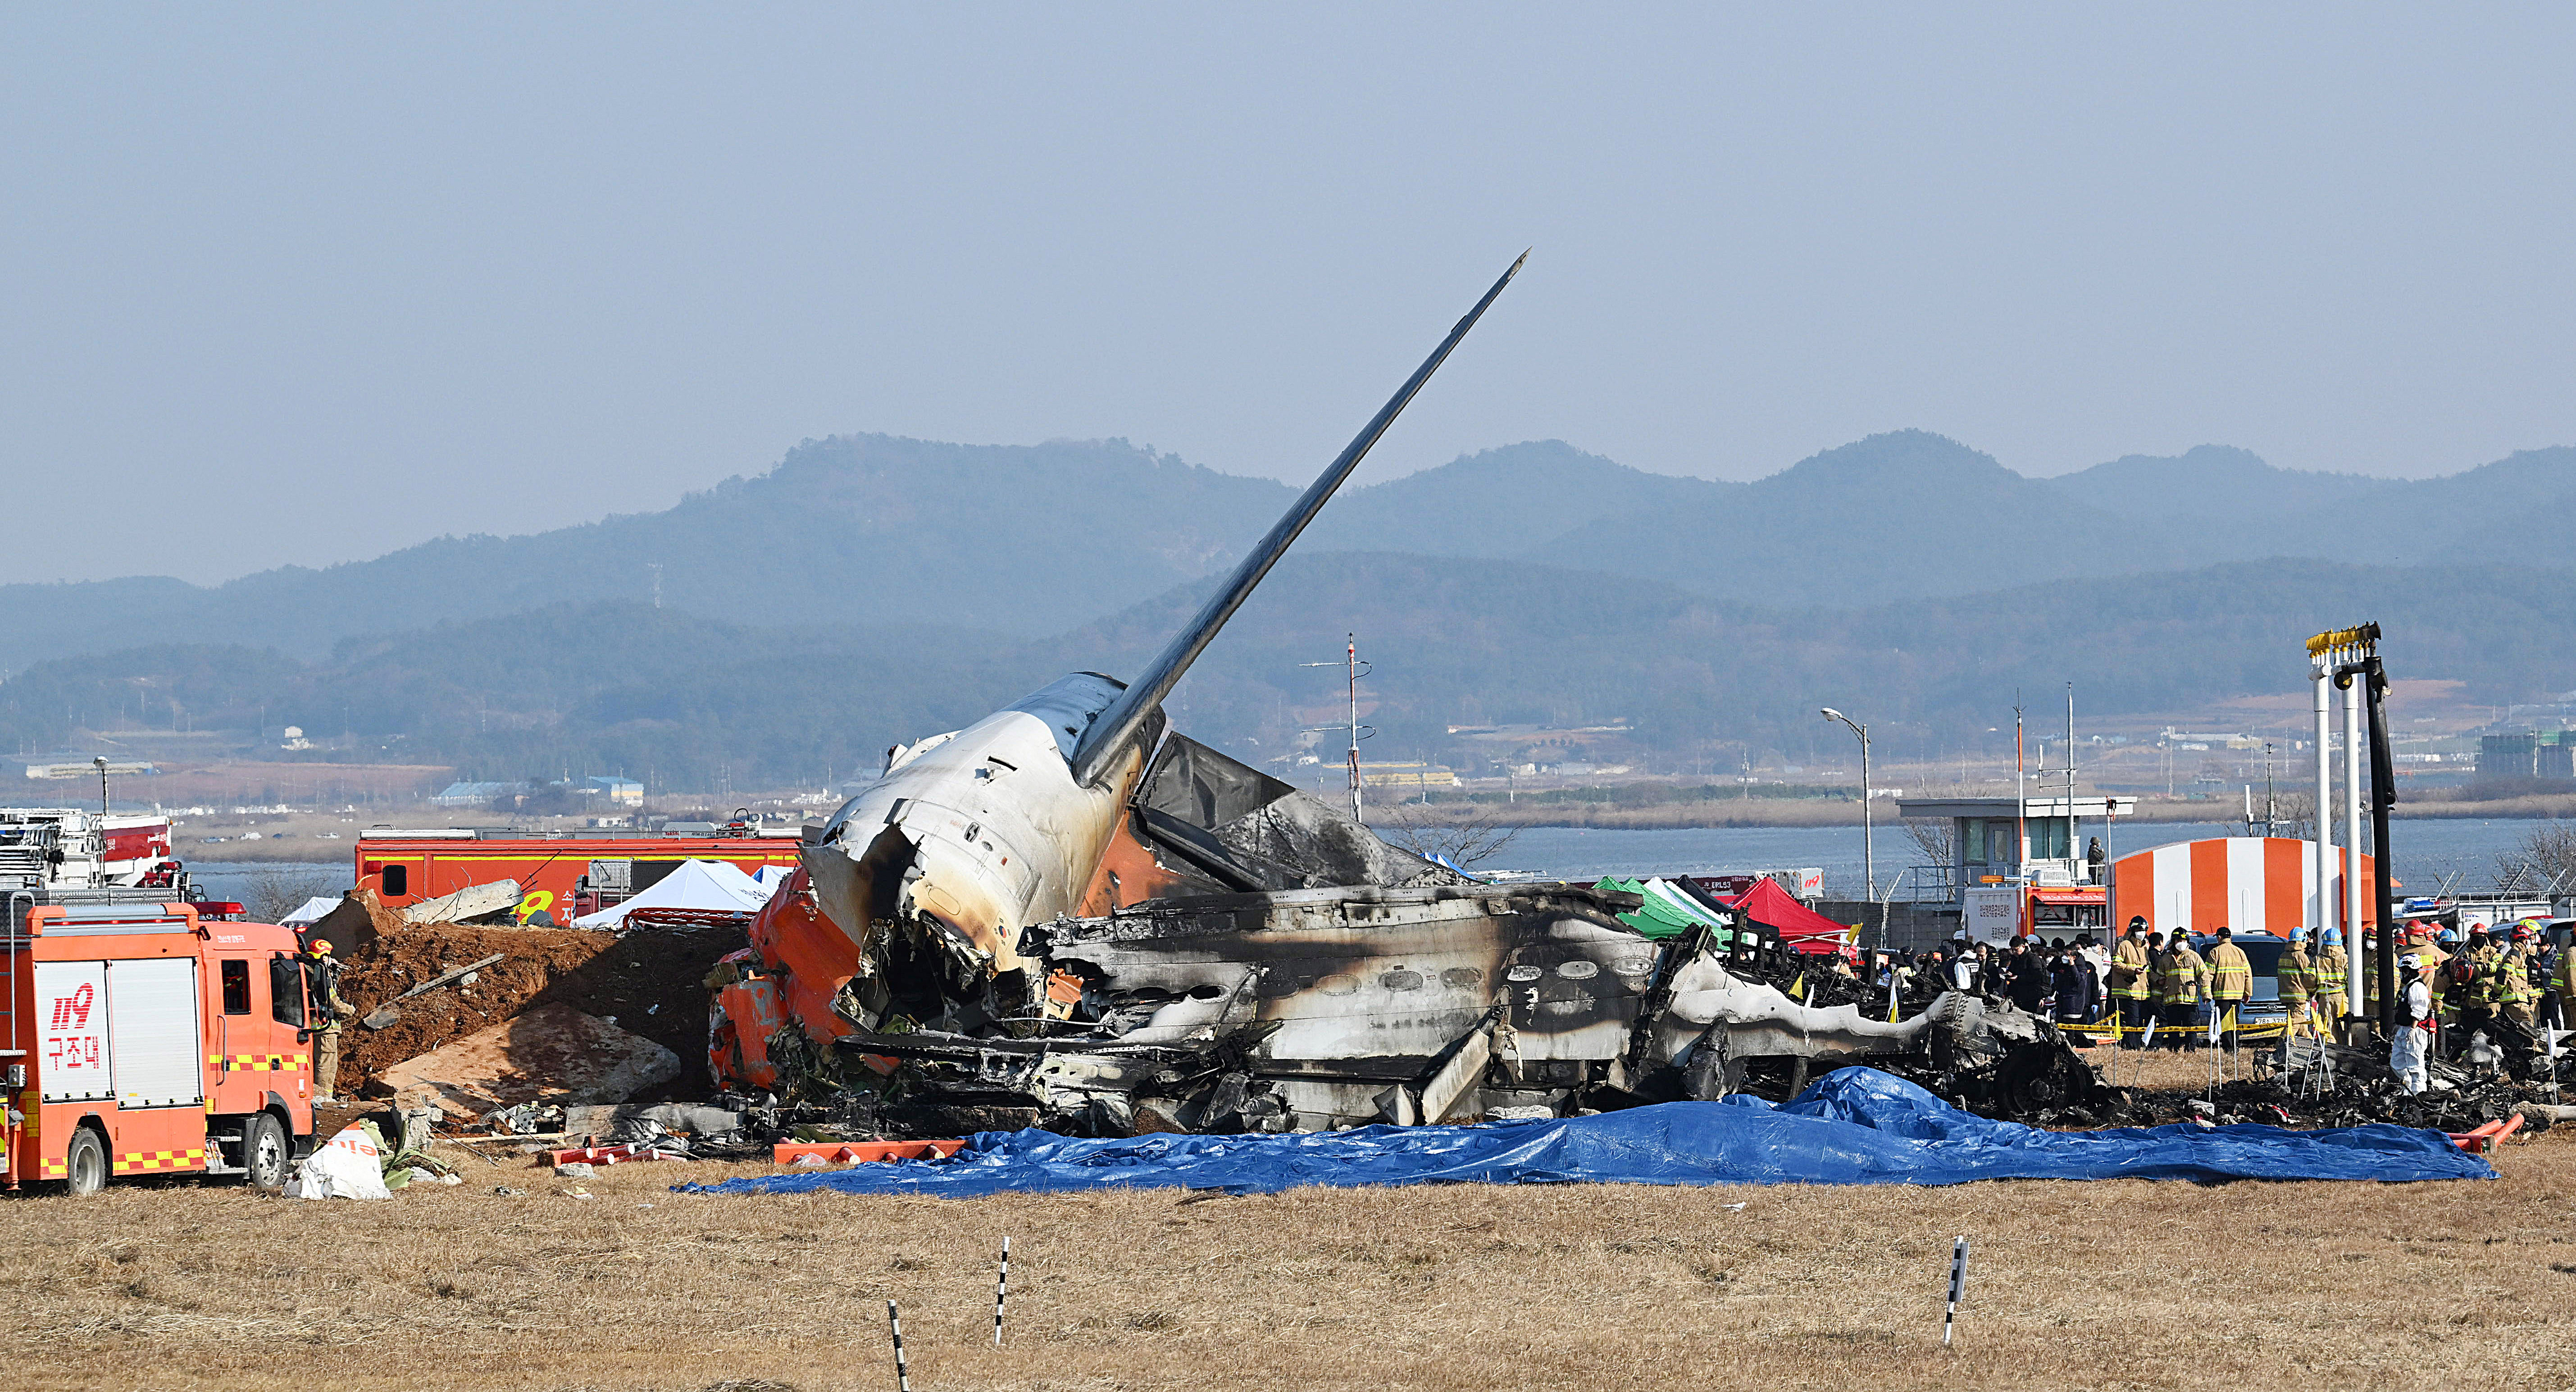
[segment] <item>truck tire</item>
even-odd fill
[[[271,1113],[261,1112],[245,1119],[241,1143],[245,1182],[255,1188],[275,1191],[285,1185],[291,1164],[291,1147],[284,1125]]]
[[[108,1154],[104,1142],[95,1130],[85,1126],[75,1129],[66,1151],[66,1191],[73,1195],[94,1194],[104,1187],[109,1173]]]

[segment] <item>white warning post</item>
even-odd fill
[[[1947,1309],[1942,1343],[1945,1348],[1951,1346],[1956,1315],[1964,1293],[1964,1282],[1969,1250],[1969,1240],[1962,1234],[1955,1239],[1950,1274]]]

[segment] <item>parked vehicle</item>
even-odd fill
[[[313,1142],[308,986],[293,929],[202,916],[195,905],[157,902],[38,904],[21,893],[0,928],[1,1070],[9,1092],[4,1170],[10,1190],[33,1181],[58,1182],[74,1195],[94,1192],[115,1177],[181,1173],[239,1175],[256,1185],[278,1187]]]

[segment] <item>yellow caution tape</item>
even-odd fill
[[[2061,1033],[2089,1036],[2104,1035],[2117,1038],[2133,1035],[2143,1036],[2151,1032],[2149,1027],[2130,1027],[2111,1022],[2080,1024],[2058,1024]],[[2240,1039],[2275,1037],[2291,1029],[2287,1021],[2245,1025],[2233,1031]],[[2205,1037],[2208,1027],[2205,1021],[2185,1025],[2155,1024],[2151,1031],[2160,1038],[2178,1035]]]

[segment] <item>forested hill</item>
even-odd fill
[[[1333,658],[1356,629],[1377,667],[1369,683],[1382,756],[1474,763],[1451,726],[1630,724],[1635,756],[1661,769],[1714,765],[1813,748],[1816,705],[1870,696],[1874,735],[1891,754],[1939,755],[1993,723],[2012,693],[2080,680],[2088,712],[2160,711],[2299,686],[2304,635],[2364,615],[2385,623],[2402,675],[2461,679],[2473,699],[2504,703],[2576,686],[2576,598],[2561,574],[2518,567],[2364,567],[2306,560],[2242,563],[2160,575],[2086,580],[1852,609],[1781,609],[1721,601],[1661,583],[1490,558],[1315,552],[1283,562],[1168,704],[1176,725],[1259,763],[1289,752],[1304,708],[1333,704],[1335,675],[1298,665]],[[303,727],[327,757],[446,763],[487,778],[624,770],[669,787],[710,787],[722,767],[736,786],[815,782],[873,768],[888,744],[960,726],[1071,669],[1131,674],[1204,596],[1204,581],[1184,584],[1066,633],[1042,639],[906,624],[788,626],[777,612],[713,619],[629,600],[573,605],[354,639],[312,662],[269,649],[180,642],[39,663],[0,684],[0,734],[19,750],[57,749],[90,729]]]
[[[1035,638],[1099,619],[1224,567],[1285,508],[1295,489],[1273,480],[1232,476],[1116,440],[970,447],[864,434],[803,443],[761,476],[732,479],[669,508],[534,535],[445,538],[371,560],[311,570],[278,553],[275,567],[216,588],[157,578],[0,587],[0,671],[51,658],[177,640],[270,646],[309,662],[348,637],[507,616],[554,604],[652,600],[683,613],[756,626],[946,626]],[[2057,479],[2028,479],[1954,440],[1905,430],[1844,445],[1748,485],[1648,474],[1554,441],[1499,448],[1335,498],[1298,551],[1356,550],[1518,561],[1651,581],[1721,600],[1783,608],[1857,608],[1915,598],[1965,596],[2056,578],[2173,571],[2277,557],[2557,566],[2555,554],[2517,542],[2512,523],[2567,516],[2576,500],[2576,449],[2536,450],[2447,478],[2406,483],[2277,470],[2246,452],[2209,446],[2172,459],[2126,458]]]

